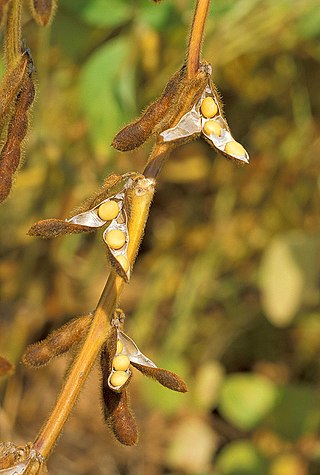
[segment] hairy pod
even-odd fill
[[[38,25],[42,26],[46,26],[51,23],[55,13],[57,5],[56,0],[29,0],[31,12],[33,17]]]
[[[183,379],[175,373],[165,369],[154,367],[142,365],[135,362],[131,361],[132,366],[139,370],[143,374],[156,380],[162,385],[174,391],[180,392],[184,393],[188,391],[187,386]]]
[[[4,200],[8,195],[11,189],[13,176],[20,163],[22,142],[26,135],[28,127],[28,116],[27,114],[34,100],[35,92],[32,76],[29,72],[28,66],[26,67],[23,78],[21,88],[16,97],[14,111],[8,126],[7,136],[6,141],[0,153],[0,202]]]
[[[71,223],[67,221],[59,219],[51,218],[52,219],[41,220],[32,225],[27,234],[31,236],[35,236],[45,238],[54,238],[62,235],[69,234],[75,234],[85,232],[92,232],[96,229],[89,226],[85,226],[77,224]]]
[[[135,420],[130,408],[129,397],[126,389],[127,383],[121,391],[117,392],[111,389],[109,383],[109,378],[112,368],[112,361],[116,353],[117,347],[117,329],[112,327],[106,343],[103,347],[101,354],[100,362],[102,373],[102,393],[104,416],[106,422],[119,442],[128,446],[136,445],[138,438],[138,432]]]
[[[79,317],[67,323],[60,328],[52,332],[48,337],[41,341],[30,345],[26,350],[23,356],[22,360],[25,365],[31,367],[39,367],[48,364],[52,359],[66,353],[71,348],[82,340],[87,333],[92,319],[92,315],[86,315],[88,316]]]
[[[22,82],[27,65],[28,59],[26,55],[22,55],[11,64],[4,75],[0,85],[0,125],[3,125],[13,105],[15,99],[22,85]]]
[[[113,147],[120,151],[130,151],[140,146],[152,135],[157,124],[163,120],[163,117],[166,117],[168,110],[174,101],[179,89],[181,88],[181,82],[185,74],[185,68],[183,67],[172,76],[159,99],[149,105],[143,114],[140,118],[124,127],[115,137],[112,143]]]
[[[24,446],[17,446],[10,442],[5,443],[0,443],[0,473],[4,475],[12,475],[16,474],[27,475],[44,475],[48,474],[47,468],[42,455],[35,450],[30,442]]]

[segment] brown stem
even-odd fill
[[[9,4],[8,8],[6,25],[5,44],[5,59],[8,65],[13,61],[17,59],[21,54],[21,18],[22,0],[12,0]]]
[[[203,37],[205,22],[207,17],[210,0],[197,0],[189,42],[188,48],[187,59],[187,76],[190,80],[190,78],[194,77],[199,68],[201,47]]]
[[[122,279],[115,275],[114,271],[111,271],[102,294],[94,315],[93,321],[87,338],[81,350],[76,359],[50,416],[44,425],[37,437],[34,444],[34,448],[46,459],[54,446],[71,411],[100,349],[106,338],[110,325],[109,320],[115,309],[117,297],[119,291],[123,283]]]
[[[104,289],[94,314],[91,328],[81,349],[75,360],[54,408],[48,419],[40,431],[34,443],[34,448],[46,459],[50,454],[75,403],[92,366],[101,348],[107,337],[110,327],[110,321],[113,315],[124,284],[123,279],[112,270],[111,270]],[[131,267],[135,260],[143,234],[154,192],[154,181],[143,179],[139,181],[131,200],[131,216],[128,231],[130,239],[128,247],[128,256]]]

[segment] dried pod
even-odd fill
[[[46,467],[43,457],[33,447],[31,443],[29,443],[21,447],[17,446],[10,442],[0,444],[0,475],[19,475],[17,474],[26,475],[44,475],[48,473]]]
[[[178,121],[169,128],[159,133],[164,143],[182,143],[194,138],[202,133],[210,145],[214,147],[216,151],[228,158],[243,163],[249,163],[249,158],[248,153],[239,143],[234,140],[227,122],[223,113],[223,109],[219,94],[209,74],[211,74],[211,66],[203,62],[202,67],[207,71],[208,75],[207,80],[199,97],[196,101],[188,103],[189,110],[181,116]],[[196,98],[196,94],[192,97]]]
[[[34,367],[39,367],[48,364],[52,359],[66,353],[71,348],[82,340],[87,333],[92,319],[92,315],[88,315],[74,319],[48,335],[48,337],[41,341],[33,344],[28,347],[25,352],[22,359],[23,363],[27,366]]]
[[[21,152],[21,144],[26,135],[28,127],[28,112],[34,99],[35,91],[32,76],[29,72],[29,68],[26,67],[23,78],[21,88],[15,100],[15,107],[10,121],[8,126],[7,137],[3,147],[0,153],[0,202],[4,200],[8,195],[11,189],[13,176],[20,162]]]
[[[23,54],[16,60],[11,64],[6,72],[3,77],[0,86],[0,123],[2,126],[10,111],[14,101],[22,85],[22,82],[27,65],[28,60],[27,56]],[[1,2],[0,5],[1,8]]]
[[[14,372],[14,365],[11,363],[5,358],[1,356],[0,357],[0,377],[8,376]]]
[[[162,385],[174,391],[180,392],[184,393],[188,391],[186,384],[181,377],[174,373],[165,369],[147,366],[131,361],[131,364],[143,374],[156,380]]]
[[[130,408],[128,392],[125,388],[121,393],[117,393],[110,389],[108,385],[103,385],[102,394],[103,392],[104,414],[105,420],[115,436],[120,443],[127,446],[132,446],[137,444],[138,440],[138,431],[135,419]]]
[[[174,101],[181,86],[181,82],[185,74],[185,69],[184,67],[174,74],[167,84],[160,98],[148,106],[144,113],[140,118],[124,127],[115,137],[111,145],[118,150],[123,151],[130,151],[142,145],[152,134],[155,128],[163,119],[166,115],[170,106],[171,106]]]
[[[136,445],[138,438],[138,432],[135,420],[130,408],[126,387],[128,383],[119,390],[115,390],[115,388],[110,387],[110,375],[112,372],[112,363],[117,351],[118,331],[116,327],[112,327],[105,345],[103,346],[101,354],[100,362],[102,373],[102,391],[104,412],[104,416],[107,423],[120,443],[127,445]]]
[[[38,25],[42,26],[46,26],[50,24],[53,18],[57,7],[56,0],[30,0],[30,7],[32,15]]]
[[[52,219],[41,220],[36,223],[32,225],[27,234],[31,236],[35,236],[45,238],[54,238],[62,235],[69,234],[87,232],[92,232],[96,229],[93,227],[76,224],[66,221],[59,219],[52,218]]]

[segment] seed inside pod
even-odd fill
[[[129,358],[125,355],[117,355],[119,356],[115,356],[112,362],[113,368],[117,371],[126,371],[128,368],[130,364],[130,362]]]
[[[117,202],[113,200],[111,200],[101,204],[98,209],[98,214],[101,219],[105,221],[109,221],[114,219],[115,218],[116,218],[120,211],[119,206]]]
[[[201,112],[205,118],[211,118],[213,117],[217,114],[218,110],[218,109],[217,105],[212,97],[207,97],[202,101],[201,106]]]
[[[129,377],[129,374],[124,371],[115,371],[112,375],[110,379],[110,384],[115,388],[120,387],[126,382]]]
[[[127,272],[129,268],[129,263],[127,258],[123,255],[119,255],[115,257],[125,272]]]
[[[120,354],[122,352],[123,348],[123,344],[122,344],[121,340],[118,339],[117,342],[116,353]]]
[[[122,248],[125,243],[126,239],[126,236],[124,232],[120,230],[116,229],[109,231],[106,235],[105,239],[110,248],[114,249],[118,249]]]
[[[204,133],[209,136],[212,135],[221,136],[222,129],[220,125],[217,121],[213,120],[209,120],[204,124],[203,129]]]
[[[246,154],[246,152],[243,146],[239,143],[235,141],[230,141],[232,142],[228,142],[225,147],[225,151],[227,154],[239,157],[245,156]]]

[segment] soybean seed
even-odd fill
[[[122,340],[117,340],[117,342],[116,353],[120,354],[121,353],[123,349],[123,345],[121,341]]]
[[[115,229],[110,231],[106,234],[106,241],[110,248],[114,249],[118,249],[122,248],[125,243],[126,239],[126,236],[124,232],[120,230]]]
[[[115,371],[112,375],[110,379],[110,383],[114,388],[120,387],[126,382],[129,377],[129,374],[123,371]]]
[[[115,257],[125,272],[127,272],[129,268],[129,263],[127,258],[123,255],[119,255]]]
[[[130,364],[130,360],[129,360],[128,356],[124,355],[118,355],[113,358],[113,362],[112,363],[114,370],[119,371],[126,371],[128,368]]]
[[[217,121],[213,120],[209,120],[204,124],[203,129],[204,133],[209,136],[212,135],[221,136],[221,133],[222,129],[220,125]]]
[[[239,157],[245,156],[246,154],[246,152],[243,146],[239,143],[235,141],[230,141],[232,142],[228,142],[225,147],[225,151],[227,154]]]
[[[109,221],[114,219],[115,218],[116,218],[120,211],[118,203],[115,201],[111,200],[101,204],[98,209],[98,214],[101,219],[105,221]]]
[[[217,114],[218,110],[217,104],[215,102],[212,97],[206,97],[202,102],[201,107],[201,111],[204,117],[208,118],[212,118],[213,117]]]

